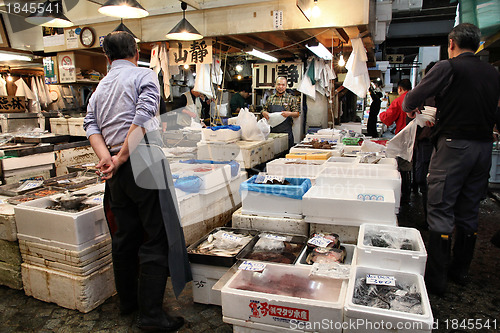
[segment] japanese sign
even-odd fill
[[[55,57],[44,57],[43,60],[44,69],[45,83],[48,84],[57,84],[58,81],[56,68],[55,67]]]
[[[212,39],[202,39],[204,40],[186,41],[175,41],[169,42],[170,49],[168,53],[169,55],[169,65],[180,65],[203,64],[212,64]]]
[[[390,62],[388,63],[403,63],[404,61],[404,54],[387,54],[386,56],[386,60]]]
[[[60,78],[60,83],[64,83],[75,82],[76,80],[75,62],[74,53],[70,52],[64,53],[58,53],[58,63]]]
[[[67,49],[71,49],[78,48],[79,46],[78,40],[78,36],[76,32],[76,29],[72,28],[65,30],[66,46]]]
[[[288,307],[275,305],[266,302],[254,301],[250,301],[249,305],[251,313],[250,317],[257,318],[266,317],[266,316],[282,318],[291,320],[293,319],[303,321],[309,321],[309,310]]]
[[[303,63],[264,63],[262,64],[254,64],[253,69],[252,86],[256,88],[265,89],[270,89],[275,87],[275,82],[276,78],[282,76],[287,78],[288,82],[288,88],[295,89],[298,87],[298,83],[302,80],[303,68]]]
[[[25,97],[13,96],[2,96],[4,97],[0,97],[0,112],[25,112],[26,110],[26,104]]]

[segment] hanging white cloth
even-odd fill
[[[34,97],[33,101],[29,104],[29,108],[30,112],[37,112],[41,111],[41,107],[39,95],[38,91],[35,77],[32,77],[31,80],[31,90],[34,96]]]
[[[351,39],[353,50],[346,65],[348,72],[344,81],[343,86],[362,98],[366,97],[367,91],[370,85],[370,81],[368,71],[366,64],[367,59],[366,51],[363,45],[362,39],[358,38],[354,39]]]
[[[151,50],[150,64],[150,68],[154,70],[157,74],[159,73],[161,69],[159,57],[159,44],[155,44]]]
[[[45,90],[45,94],[47,98],[48,104],[49,104],[55,101],[55,100],[52,99],[49,87],[49,85],[45,83],[44,78],[42,77],[40,77],[40,79]]]
[[[168,53],[167,49],[166,44],[165,42],[162,42],[160,46],[159,55],[160,64],[162,72],[163,72],[163,76],[164,94],[165,98],[169,97],[171,93],[170,86],[171,88],[170,81],[170,77],[171,77],[169,69],[170,68],[168,60]]]
[[[308,59],[308,64],[305,72],[302,77],[302,81],[299,84],[297,90],[303,93],[308,96],[314,100],[315,100],[316,95],[316,91],[315,87],[312,83],[311,79],[310,78],[307,74],[310,68],[310,67],[314,60],[311,58]]]
[[[210,68],[210,64],[196,64],[196,75],[194,87],[194,91],[200,92],[209,98],[213,98],[211,78]]]
[[[8,96],[7,90],[6,87],[6,80],[2,77],[4,76],[0,76],[0,96]]]
[[[17,87],[16,91],[15,96],[21,96],[26,97],[26,99],[36,100],[36,96],[34,94],[23,79],[21,78],[14,82]]]
[[[41,85],[41,83],[38,77],[35,77],[34,79],[37,92],[38,98],[39,101],[41,106],[43,107],[47,105],[47,100],[44,88]],[[33,89],[35,89],[34,87]]]
[[[220,59],[216,56],[214,54],[213,58],[212,67],[212,83],[216,84],[217,85],[221,85],[222,83],[223,76],[223,72],[221,68],[221,63]]]

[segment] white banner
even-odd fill
[[[298,89],[298,83],[301,82],[303,73],[303,63],[262,63],[260,64],[254,64],[252,70],[252,86],[256,89],[270,89],[275,87],[275,81],[277,77],[283,76],[287,78],[288,82],[287,88],[294,89]]]
[[[175,41],[169,42],[169,65],[172,66],[178,65],[205,64],[212,64],[212,41],[211,37],[206,39],[199,40],[193,41]]]

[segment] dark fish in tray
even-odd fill
[[[320,247],[316,247],[308,256],[306,260],[306,264],[321,263],[344,263],[346,256],[346,249],[341,245],[340,249],[334,248]]]

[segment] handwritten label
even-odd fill
[[[310,239],[309,239],[307,243],[310,245],[320,247],[327,247],[331,242],[332,244],[332,240],[327,239],[321,236],[316,236]]]
[[[265,238],[279,241],[283,241],[283,242],[287,240],[287,237],[283,236],[276,235],[270,234],[265,234],[261,237]]]
[[[21,191],[33,189],[38,187],[42,185],[43,183],[43,181],[25,181],[18,189],[18,191]]]
[[[249,271],[261,272],[266,268],[266,264],[262,263],[253,262],[249,261],[244,261],[237,269]]]
[[[221,237],[228,240],[235,242],[239,242],[241,239],[240,237],[230,234],[226,233],[222,233]]]
[[[396,280],[394,276],[389,276],[377,275],[367,274],[366,277],[366,284],[382,285],[391,286],[395,286],[395,284]]]
[[[101,203],[103,202],[103,197],[99,196],[97,197],[93,197],[91,200],[92,202]]]

